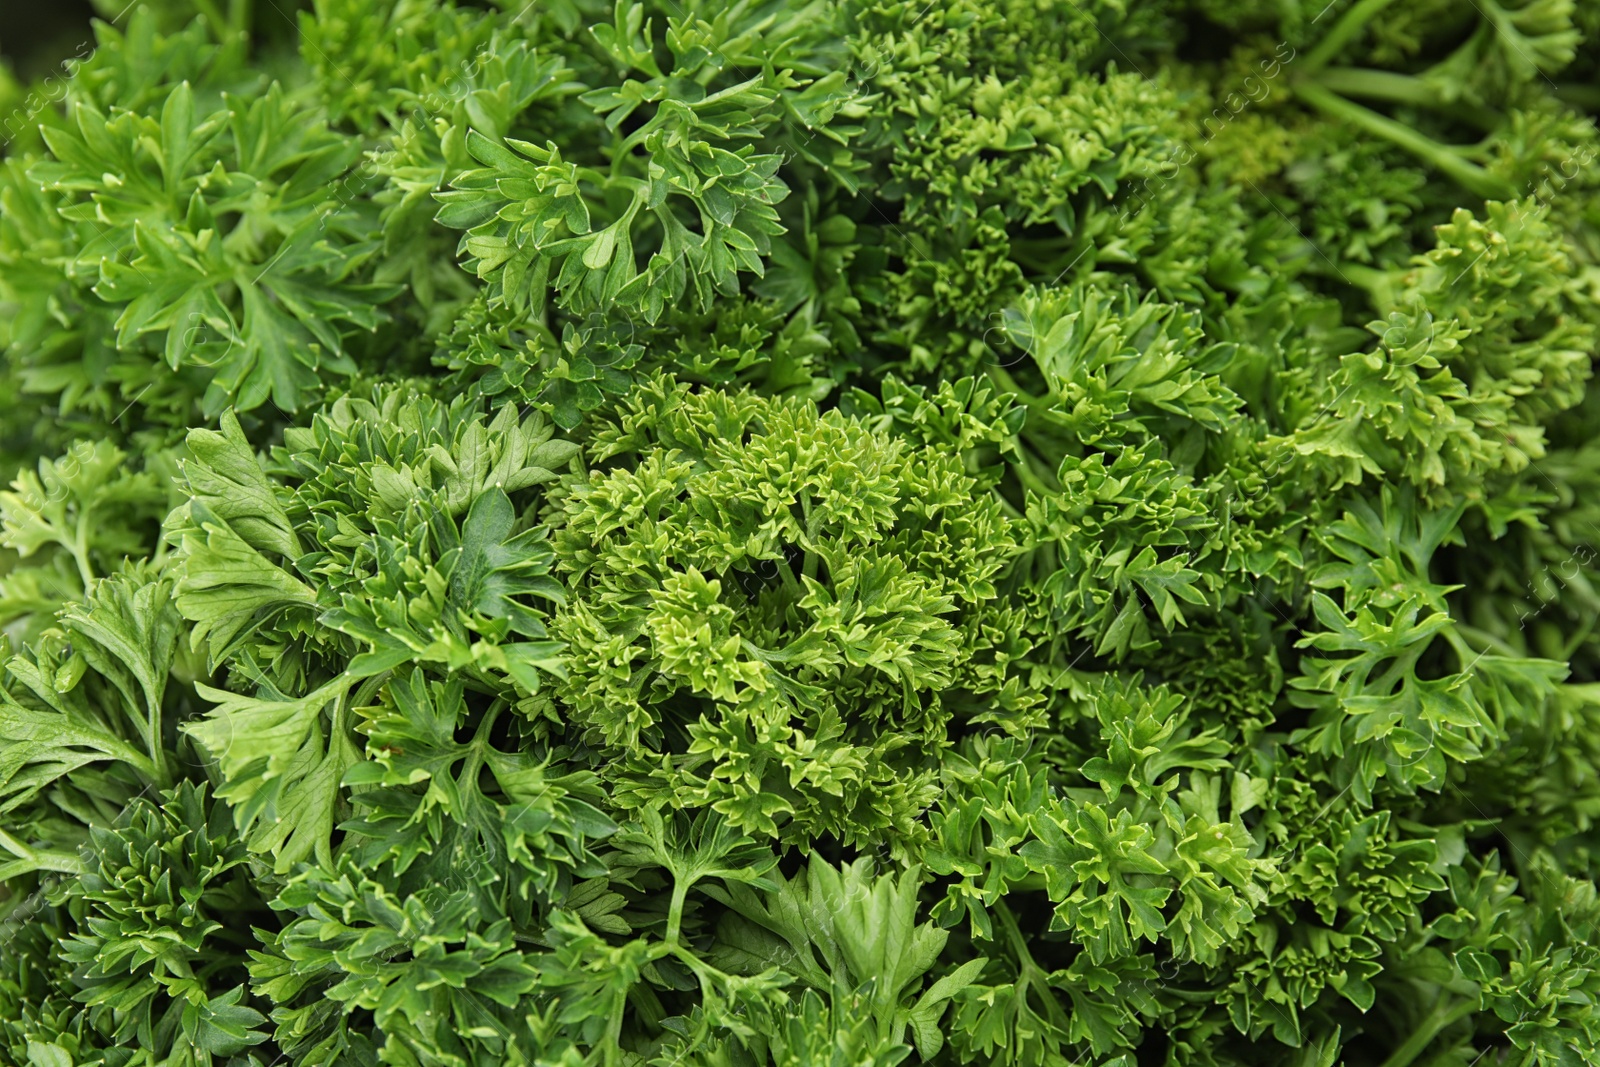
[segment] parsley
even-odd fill
[[[1010,0],[490,0],[100,0],[92,41],[38,85],[0,78],[0,1067],[811,1067],[815,1065],[1600,1067],[1600,395],[1592,389],[1600,278],[1600,8],[1559,0],[1090,0],[1050,6]]]

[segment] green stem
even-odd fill
[[[171,785],[171,777],[163,754],[159,746],[159,719],[156,718],[157,727],[153,730],[148,729],[146,741],[151,750],[149,757],[129,745],[117,754],[120,758],[134,768],[149,781],[163,790]]]
[[[1019,452],[1024,458],[1023,468],[1027,470],[1029,480],[1043,493],[1052,495],[1060,491],[1060,484],[1055,472],[1059,467],[1059,463],[1053,467],[1035,446],[1026,440],[1019,442]]]
[[[1388,71],[1345,67],[1336,68],[1330,67],[1315,75],[1316,83],[1338,94],[1422,107],[1438,111],[1460,118],[1485,131],[1494,129],[1498,124],[1498,117],[1488,110],[1444,100],[1434,86],[1420,77]]]
[[[1026,941],[1009,909],[1003,902],[995,906],[995,912],[999,919],[1007,940],[1017,957],[1019,985],[1036,985],[1041,991],[1040,1001],[1055,1024],[1065,1029],[1068,1022],[1056,996],[1051,989],[1046,972],[1036,962],[1027,947]]]
[[[1471,192],[1486,199],[1509,200],[1515,197],[1515,190],[1509,182],[1464,159],[1446,147],[1408,127],[1342,97],[1316,82],[1297,81],[1293,89],[1305,102],[1335,118],[1353,124],[1390,141],[1445,173]]]
[[[622,167],[631,156],[632,149],[641,143],[661,126],[658,113],[638,129],[615,143],[608,173],[610,179],[617,180],[623,178]]]
[[[1342,67],[1330,67],[1317,75],[1315,80],[1326,88],[1346,96],[1356,96],[1434,108],[1441,103],[1437,90],[1430,84],[1417,77],[1388,71]]]
[[[1019,970],[1034,970],[1038,967],[1033,959],[1019,928],[1008,907],[1001,902],[994,909],[1007,940],[1013,950],[1017,954]]]
[[[669,910],[668,921],[665,937],[666,943],[673,946],[678,945],[683,910],[685,905],[688,883],[675,877],[673,893]]]
[[[1312,49],[1301,63],[1301,70],[1306,73],[1314,72],[1324,66],[1339,53],[1344,46],[1359,33],[1371,19],[1391,4],[1394,0],[1361,0],[1343,14],[1317,46]]]
[[[34,855],[39,869],[75,875],[81,875],[85,873],[84,865],[77,855],[68,853],[48,850],[37,850]]]
[[[376,694],[389,679],[393,671],[384,671],[363,681],[357,689],[350,703],[350,707],[367,706]]]
[[[73,542],[67,546],[75,560],[86,594],[90,591],[96,579],[89,561],[88,536],[89,509],[85,508],[80,513],[76,524]]]
[[[161,708],[159,700],[150,700],[147,694],[147,700],[150,704],[148,717],[142,724],[148,760],[141,756],[137,762],[131,761],[135,767],[141,770],[160,790],[171,787],[172,781],[161,739]]]
[[[805,593],[787,559],[781,557],[777,562],[778,573],[781,584],[785,591],[797,600],[803,597]]]
[[[489,732],[503,705],[501,701],[496,701],[487,711],[474,734],[473,740],[467,748],[461,771],[457,781],[472,786],[477,782],[485,760],[485,754],[489,747]],[[349,729],[346,724],[345,703],[342,697],[335,710],[332,727],[335,732]]]
[[[1363,264],[1355,263],[1341,263],[1338,270],[1352,282],[1376,296],[1392,289],[1393,281],[1389,272]]]
[[[1442,634],[1456,655],[1459,666],[1463,672],[1480,657],[1470,646],[1461,633],[1453,626],[1444,630]]]
[[[1053,403],[1048,399],[1034,396],[1021,387],[1004,367],[997,365],[991,365],[986,369],[991,378],[1004,393],[1011,394],[1013,400],[1025,407],[1030,414],[1037,413],[1051,421],[1059,421],[1059,415],[1053,409]]]
[[[1444,633],[1459,632],[1463,638],[1470,638],[1472,642],[1478,643],[1484,646],[1494,654],[1510,656],[1514,656],[1518,653],[1514,647],[1503,639],[1486,631],[1460,622]]]
[[[1044,482],[1031,468],[1031,462],[1025,459],[1023,463],[1013,466],[1013,470],[1025,491],[1030,490],[1041,497],[1050,497],[1055,495],[1057,491]]]
[[[0,848],[11,853],[32,866],[32,870],[46,870],[76,875],[81,875],[86,872],[81,860],[74,854],[43,849],[32,849],[7,832],[0,830]]]
[[[1418,1029],[1385,1060],[1380,1067],[1406,1067],[1430,1045],[1439,1032],[1476,1011],[1476,1006],[1472,1001],[1464,1000],[1457,1003],[1453,1008],[1446,1009],[1442,998],[1440,1003],[1421,1024]]]
[[[1598,620],[1595,616],[1589,616],[1579,628],[1568,640],[1563,647],[1562,656],[1564,660],[1571,660],[1579,648],[1588,638],[1593,631]]]
[[[1076,447],[1077,441],[1073,427],[1056,408],[1056,401],[1048,397],[1036,397],[1023,390],[1003,367],[989,366],[988,372],[992,380],[1017,403],[1026,409],[1029,422],[1024,428],[1026,437],[1019,433],[1019,443],[1023,450],[1027,448],[1026,438],[1030,437],[1036,440],[1041,437],[1052,438],[1069,446]],[[1054,468],[1049,468],[1053,476]]]

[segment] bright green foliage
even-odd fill
[[[208,802],[204,788],[186,783],[160,797],[161,809],[144,796],[134,800],[112,828],[94,830],[84,854],[85,872],[77,892],[83,911],[76,934],[62,943],[62,957],[71,964],[90,1025],[113,1044],[170,1045],[193,1056],[226,1056],[266,1040],[262,1014],[239,1003],[244,987],[220,988],[228,976],[241,977],[243,953],[219,957],[208,936],[225,927],[219,918],[263,907],[252,882],[241,869],[246,854],[232,834],[226,807]]]
[[[94,0],[101,17],[78,51],[0,69],[0,1067],[1600,1067],[1600,392],[1591,383],[1600,331],[1600,7],[1586,0],[539,0]]]
[[[109,442],[79,442],[60,458],[40,460],[36,470],[20,470],[9,492],[0,493],[0,542],[20,558],[0,583],[0,620],[32,639],[57,610],[82,597],[100,576],[108,575],[122,558],[150,553],[169,493],[155,471],[171,466],[168,455],[151,455],[146,472],[131,471],[128,455]]]
[[[190,639],[216,662],[236,652],[286,684],[319,681],[348,669],[358,678],[380,673],[410,661],[509,674],[531,692],[554,651],[537,616],[518,596],[559,601],[563,590],[548,577],[554,555],[537,528],[512,533],[517,518],[510,495],[551,480],[575,455],[576,445],[553,438],[537,414],[521,420],[511,406],[486,421],[479,405],[459,399],[446,404],[404,387],[385,387],[368,396],[345,397],[314,417],[309,427],[290,429],[274,457],[272,478],[258,466],[236,418],[224,416],[221,432],[193,430],[186,478],[192,501],[169,524],[180,547],[176,562],[179,607],[194,624]]]
[[[626,464],[571,486],[557,540],[558,561],[576,595],[556,613],[555,634],[567,644],[568,677],[553,697],[599,743],[625,759],[635,791],[665,790],[675,806],[710,806],[741,828],[801,841],[827,832],[855,844],[914,832],[914,820],[936,793],[937,754],[952,727],[953,703],[973,704],[995,687],[962,637],[998,595],[993,581],[1013,549],[1008,523],[994,497],[978,494],[955,456],[918,448],[833,411],[820,416],[810,404],[745,394],[703,393],[659,382],[640,390],[596,438],[592,454]]]
[[[77,301],[90,323],[102,315],[114,333],[77,342],[163,362],[179,381],[210,382],[199,399],[210,412],[232,403],[248,410],[270,399],[287,411],[300,407],[324,374],[354,371],[340,331],[376,329],[394,289],[359,279],[360,267],[374,250],[371,214],[348,210],[328,197],[331,184],[354,162],[356,152],[276,82],[253,99],[194,88],[184,80],[148,115],[99,106],[91,94],[68,94],[69,118],[63,127],[44,132],[52,157],[31,167],[26,180],[48,198],[61,248],[50,267],[60,275],[55,298]],[[39,366],[38,387],[91,396],[115,383],[130,404],[147,402],[134,386],[159,380],[148,368],[131,367],[108,381]],[[42,324],[13,341],[23,359],[55,358],[63,341],[41,336]],[[130,248],[126,263],[110,253]],[[94,401],[102,411],[113,402],[108,397]]]

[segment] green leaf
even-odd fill
[[[340,801],[340,782],[360,756],[349,735],[346,695],[353,680],[340,677],[299,699],[245,696],[201,685],[196,687],[201,696],[216,705],[205,718],[183,726],[216,762],[223,781],[216,794],[231,803],[239,828],[252,852],[273,854],[275,870],[282,874],[310,856],[324,864],[331,862],[331,838]]]

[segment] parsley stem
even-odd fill
[[[1007,370],[999,366],[989,366],[987,371],[992,380],[1007,394],[1027,409],[1030,415],[1036,414],[1045,421],[1060,423],[1060,413],[1055,410],[1055,402],[1052,398],[1034,396],[1024,389]]]
[[[1012,466],[1014,472],[1025,489],[1030,489],[1044,497],[1054,496],[1058,489],[1050,485],[1034,468],[1035,464],[1045,464],[1044,458],[1038,455],[1036,450],[1030,447],[1024,441],[1019,448],[1023,461]]]
[[[75,854],[44,849],[33,849],[3,830],[0,830],[0,847],[33,866],[33,870],[46,870],[77,875],[83,874],[85,869],[79,857]],[[10,870],[11,865],[7,864],[8,877],[20,872]]]
[[[1441,1003],[1424,1019],[1418,1029],[1385,1060],[1380,1067],[1405,1067],[1414,1061],[1433,1041],[1440,1032],[1461,1019],[1473,1013],[1477,1008],[1472,1000],[1462,1000],[1447,1009],[1441,998]]]
[[[1597,617],[1590,612],[1576,631],[1571,634],[1566,642],[1562,647],[1560,654],[1564,659],[1569,660],[1573,658],[1592,632],[1596,625]]]
[[[669,910],[665,939],[668,944],[674,946],[678,945],[683,910],[685,905],[688,883],[674,875],[674,887]]]
[[[130,745],[120,744],[111,752],[115,757],[130,765],[148,781],[163,788],[172,784],[160,751],[155,749],[149,757]]]
[[[1369,21],[1391,4],[1394,0],[1361,0],[1340,17],[1319,43],[1306,56],[1301,64],[1301,72],[1306,73],[1314,72],[1327,64],[1352,39],[1357,36]]]
[[[172,778],[161,742],[161,708],[158,702],[150,706],[147,720],[143,723],[146,747],[149,753],[148,760],[141,756],[135,766],[146,773],[148,779],[161,789],[169,788],[172,784]]]
[[[1051,988],[1047,972],[1036,963],[1009,907],[1003,903],[997,903],[994,908],[1007,939],[1016,955],[1019,991],[1025,990],[1028,985],[1038,986],[1041,992],[1040,998],[1052,1022],[1063,1029],[1071,1025]]]
[[[1008,940],[1018,957],[1019,968],[1036,969],[1036,965],[1032,958],[1009,907],[1003,903],[998,903],[994,909]]]
[[[1316,81],[1328,89],[1346,96],[1359,96],[1391,102],[1436,107],[1442,102],[1436,88],[1417,77],[1389,71],[1343,67],[1330,67],[1318,73]]]
[[[1486,109],[1444,99],[1434,85],[1416,76],[1381,70],[1358,68],[1329,67],[1316,75],[1315,81],[1320,85],[1341,95],[1361,97],[1393,103],[1406,104],[1429,108],[1461,119],[1484,130],[1492,130],[1499,122],[1498,116]]]
[[[1485,199],[1510,200],[1515,196],[1515,190],[1508,181],[1463,158],[1456,152],[1411,128],[1340,96],[1317,82],[1301,80],[1295,83],[1294,90],[1305,102],[1337,119],[1353,124],[1390,141],[1446,174],[1472,193]]]
[[[1405,125],[1344,98],[1316,82],[1295,82],[1294,89],[1301,99],[1322,112],[1358,126],[1388,140],[1454,179],[1471,194],[1490,200],[1512,200],[1517,192],[1509,181],[1461,157],[1459,153]]]
[[[1381,311],[1385,311],[1395,306],[1396,302],[1393,297],[1395,279],[1389,272],[1363,264],[1355,263],[1341,263],[1338,268],[1340,273],[1352,283],[1367,291]]]
[[[84,873],[84,867],[78,856],[70,853],[48,850],[39,850],[34,853],[34,859],[40,869],[63,873],[80,875]]]
[[[69,549],[75,560],[86,594],[90,591],[96,579],[89,560],[88,538],[90,511],[87,507],[81,510],[76,523],[74,539]]]
[[[797,600],[804,596],[804,590],[797,578],[792,567],[786,558],[780,558],[777,569],[782,588]]]

